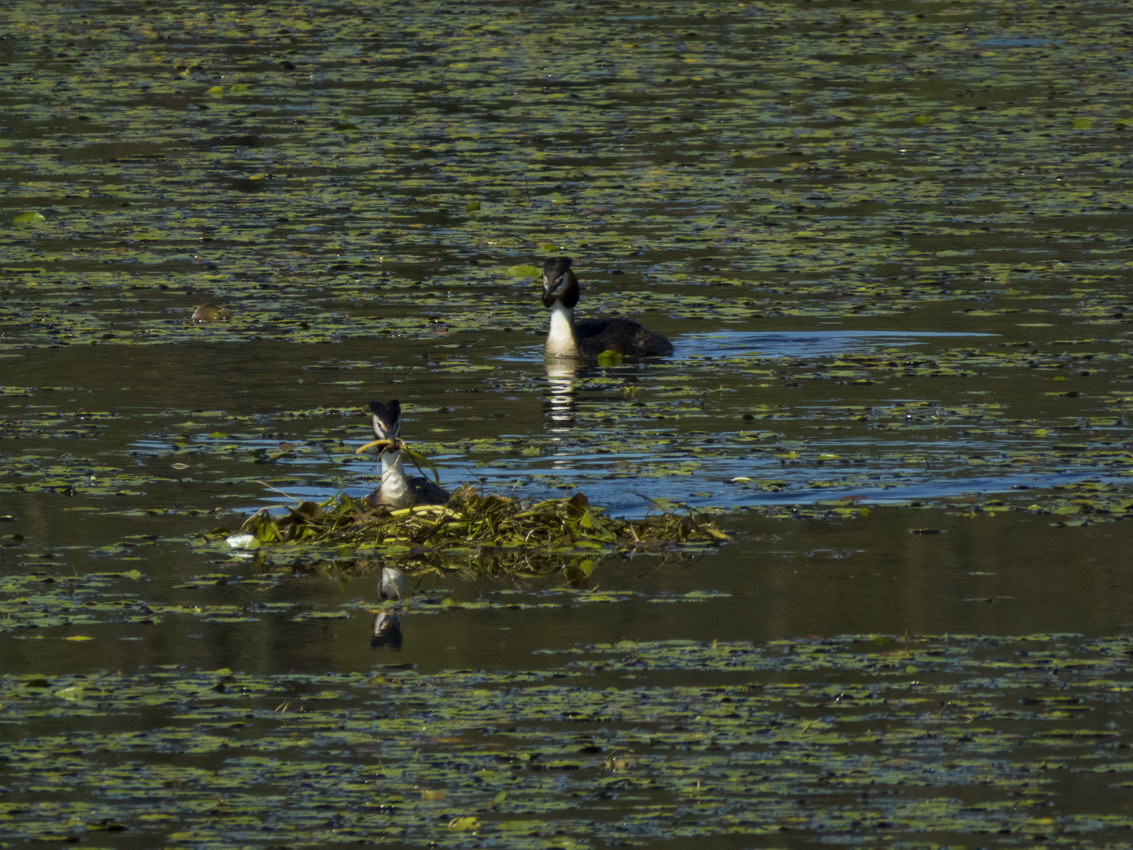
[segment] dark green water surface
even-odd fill
[[[1131,375],[1129,5],[1118,2],[578,2],[83,3],[8,3],[0,16],[0,811],[0,846],[185,847],[388,845],[459,847],[1122,847],[1133,841],[1133,676]],[[564,558],[536,557],[532,576],[501,579],[487,560],[442,561],[409,577],[400,650],[370,645],[381,561],[341,553],[325,562],[249,558],[204,534],[266,506],[374,488],[365,403],[397,397],[405,407],[403,435],[435,461],[444,481],[537,500],[580,491],[615,514],[641,515],[657,497],[715,513],[732,541],[702,553],[594,558],[584,581]],[[671,359],[571,370],[544,365],[538,280],[513,268],[570,254],[584,286],[579,315],[632,314],[674,340]],[[202,303],[231,310],[228,322],[192,322]]]

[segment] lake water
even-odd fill
[[[1122,846],[1128,839],[1130,635],[1130,334],[1127,81],[1112,60],[1128,9],[1112,1],[1048,7],[941,3],[569,4],[95,5],[59,1],[6,12],[0,309],[0,740],[0,829],[12,846],[48,842],[121,847],[327,846],[347,843],[473,847]],[[264,564],[206,535],[262,507],[373,489],[366,402],[401,398],[404,436],[434,460],[445,482],[536,500],[581,492],[613,514],[640,517],[658,497],[713,514],[732,540],[713,549],[657,555],[598,554],[580,579],[575,555],[537,554],[527,574],[502,574],[490,558],[441,560],[407,575],[398,648],[372,641],[381,567],[412,566],[350,556]],[[557,253],[572,255],[584,289],[579,315],[627,312],[673,338],[672,358],[574,370],[544,364],[538,280],[509,270]],[[205,302],[232,310],[226,322],[190,321]]]

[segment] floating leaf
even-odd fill
[[[610,349],[600,353],[597,358],[597,364],[606,367],[619,365],[624,362],[624,357],[620,352]]]
[[[13,216],[12,221],[13,225],[17,227],[32,227],[46,222],[46,217],[40,213],[35,211],[24,211]]]
[[[196,307],[192,315],[192,320],[200,323],[209,322],[228,321],[231,317],[231,312],[225,308],[219,307],[212,304],[204,304]]]

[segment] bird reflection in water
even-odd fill
[[[577,361],[563,360],[547,360],[546,367],[548,387],[544,406],[546,427],[551,450],[549,458],[552,469],[559,471],[573,470],[577,466],[578,438],[575,433],[577,393],[580,383],[580,370],[586,372]]]
[[[382,568],[379,584],[379,596],[382,601],[389,601],[394,604],[377,612],[373,618],[370,643],[372,648],[387,647],[396,651],[401,649],[403,641],[400,613],[401,609],[401,601],[404,597],[406,575],[401,569],[387,566]]]
[[[557,471],[573,470],[577,464],[577,450],[578,438],[574,431],[576,423],[576,396],[581,376],[592,370],[576,360],[562,359],[548,359],[546,363],[547,389],[544,406],[546,427],[553,450],[550,455],[551,468]],[[589,587],[589,569],[575,569],[569,560],[563,563],[563,575],[572,586],[581,589]]]
[[[568,434],[574,424],[575,412],[576,377],[580,367],[578,363],[570,361],[547,361],[546,366],[548,389],[546,409],[549,431],[553,437],[561,438]]]

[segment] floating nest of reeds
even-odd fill
[[[651,553],[703,549],[729,539],[706,514],[654,499],[654,510],[638,520],[612,517],[582,494],[530,504],[514,498],[479,494],[470,486],[464,486],[445,505],[422,505],[396,510],[372,506],[363,499],[340,495],[320,503],[302,502],[281,514],[264,509],[247,518],[238,533],[223,532],[232,548],[255,551],[271,561],[300,549],[319,549],[326,555],[351,553],[355,559],[382,557],[425,558],[434,562],[437,556],[454,559],[492,555],[496,564],[502,559],[526,564],[552,556]]]

